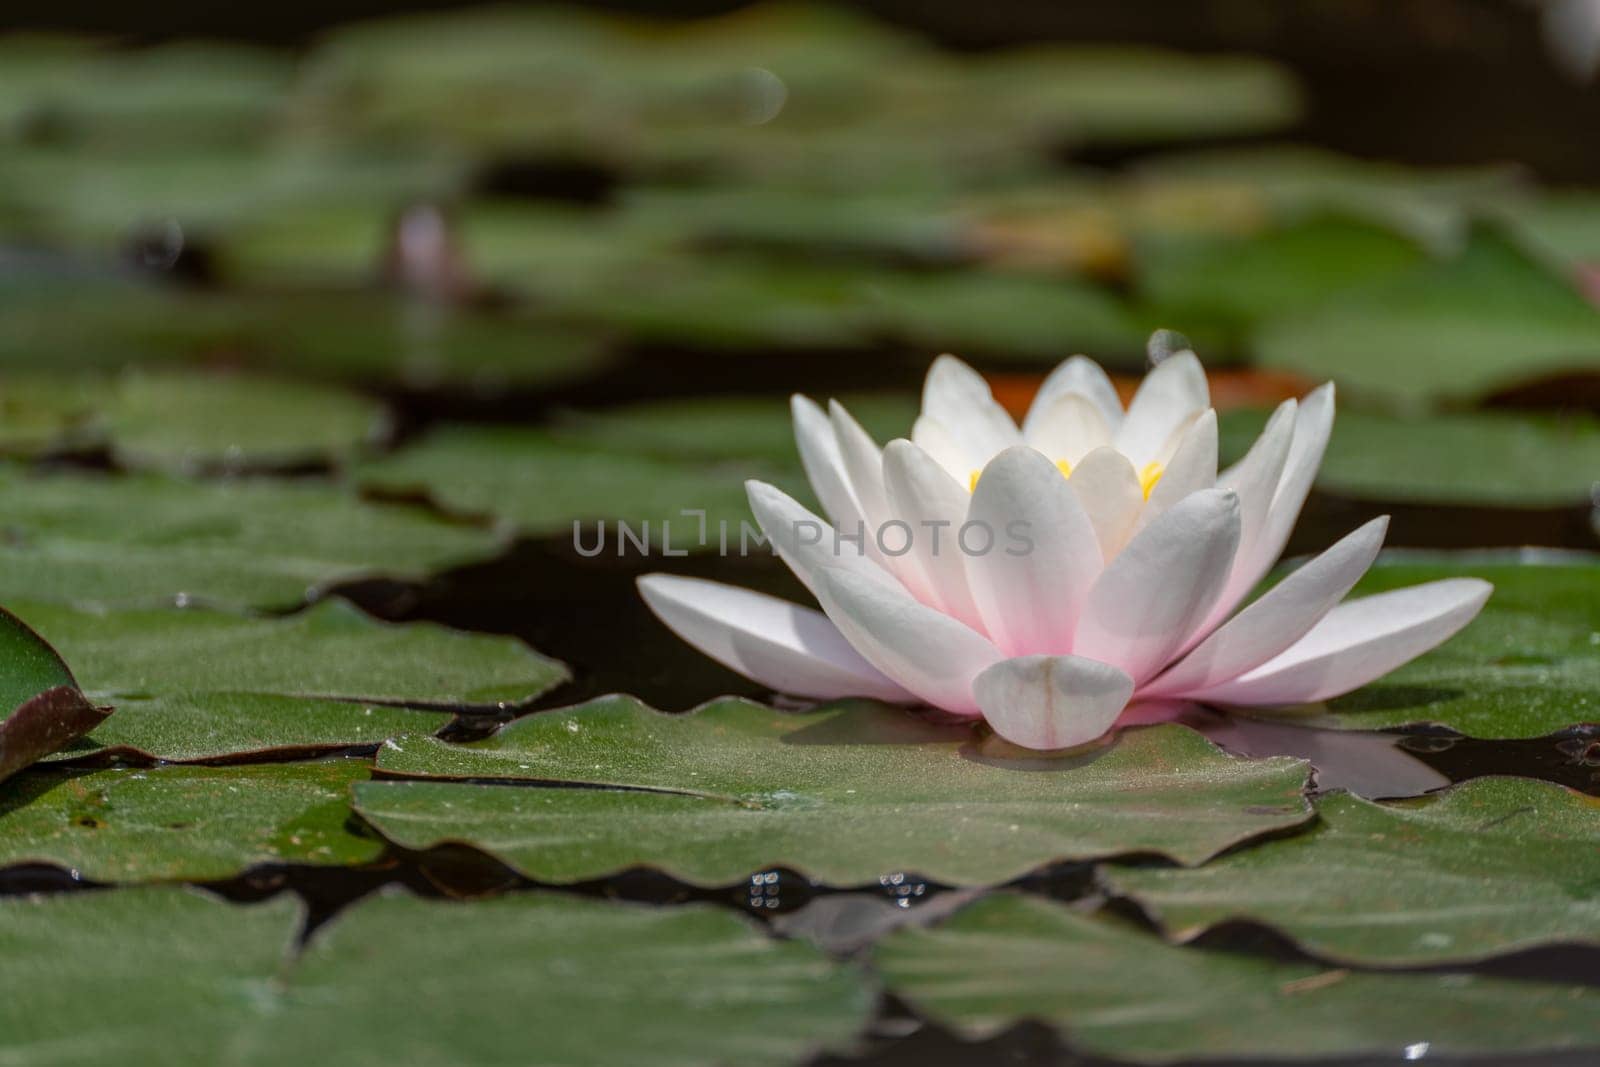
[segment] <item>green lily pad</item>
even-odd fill
[[[1264,132],[1293,123],[1300,111],[1299,91],[1288,70],[1257,58],[1188,56],[1154,49],[1052,46],[986,54],[978,62],[967,90],[994,119],[1005,115],[1012,125],[1037,135],[1054,134],[1077,142],[1144,143]]]
[[[1533,259],[1499,234],[1481,230],[1459,256],[1344,295],[1309,314],[1286,317],[1268,324],[1257,333],[1254,346],[1260,363],[1317,378],[1333,378],[1351,394],[1413,407],[1444,400],[1470,400],[1497,389],[1556,373],[1600,370],[1600,311],[1581,294],[1573,282]]]
[[[374,861],[384,849],[380,841],[351,831],[348,804],[350,785],[368,776],[369,764],[355,760],[225,767],[169,766],[144,769],[116,768],[89,773],[35,768],[0,786],[0,866],[51,863],[96,882],[207,881],[229,879],[262,864],[354,865]]]
[[[560,665],[533,652],[515,638],[464,633],[429,623],[385,624],[369,618],[347,602],[332,598],[296,615],[278,618],[250,618],[196,609],[89,612],[63,606],[32,604],[25,611],[36,627],[77,663],[85,692],[113,697],[147,694],[242,692],[404,704],[493,707],[527,701],[567,675]]]
[[[332,1057],[356,1067],[403,1061],[416,1067],[505,1064],[524,1060],[531,1040],[547,1060],[580,1067],[646,1060],[674,1067],[733,1062],[775,1067],[848,1045],[871,1017],[874,995],[858,968],[833,962],[806,944],[771,940],[745,918],[702,905],[653,909],[533,891],[481,902],[428,901],[388,893],[356,903],[318,931],[298,957],[295,943],[304,912],[291,895],[250,906],[233,905],[190,889],[147,888],[0,899],[0,945],[8,964],[0,981],[0,1062],[79,1062],[88,1057],[142,1066],[182,1062],[263,1065]],[[616,1025],[618,1005],[627,1005],[627,1026]]]
[[[440,520],[412,507],[366,503],[345,492],[316,484],[249,479],[236,482],[197,483],[156,475],[36,474],[0,465],[0,508],[7,537],[0,546],[0,593],[9,598],[114,606],[149,605],[176,600],[236,608],[290,608],[338,583],[382,575],[415,579],[440,569],[494,556],[503,543],[493,532]]]
[[[466,516],[492,515],[507,521],[526,534],[576,534],[574,524],[581,526],[581,543],[586,551],[597,543],[599,521],[626,522],[637,534],[648,522],[650,543],[676,551],[718,544],[718,523],[725,523],[730,543],[737,545],[742,521],[755,533],[742,482],[749,478],[775,479],[795,470],[736,456],[717,462],[665,459],[643,452],[616,451],[564,440],[548,431],[505,427],[444,426],[417,443],[357,469],[361,486],[382,493],[425,494],[444,509]],[[606,522],[604,549],[608,554],[624,551],[615,522]],[[698,508],[706,511],[707,540],[700,542],[700,518],[682,513]],[[663,521],[669,524],[667,538],[661,535]]]
[[[798,477],[800,467],[790,406],[782,399],[770,397],[714,397],[655,401],[596,410],[567,412],[551,426],[554,435],[563,441],[614,452],[704,463],[746,458],[789,469]],[[914,394],[848,394],[839,398],[852,416],[879,442],[909,435],[919,409]]]
[[[1318,306],[1346,289],[1390,278],[1424,260],[1423,248],[1397,233],[1371,223],[1321,216],[1246,237],[1176,232],[1148,233],[1139,242],[1136,269],[1140,294],[1157,309],[1161,320],[1187,331],[1206,325],[1240,332],[1269,316],[1299,314]]]
[[[305,907],[290,893],[250,907],[234,905],[196,890],[160,887],[97,892],[9,896],[0,901],[0,952],[9,963],[0,976],[0,1062],[62,1065],[90,1060],[115,1061],[134,1067],[153,1067],[174,1062],[203,1063],[241,1062],[241,1028],[269,1010],[276,997],[275,979],[290,959]]]
[[[1411,418],[1369,412],[1341,410],[1315,483],[1319,489],[1351,498],[1399,503],[1508,507],[1585,507],[1591,503],[1600,471],[1600,419],[1574,413],[1557,416],[1484,412],[1430,415]],[[1221,450],[1226,463],[1241,459],[1266,423],[1267,411],[1231,411],[1220,416]]]
[[[1143,165],[1137,173],[1146,192],[1232,194],[1230,198],[1258,204],[1256,215],[1284,223],[1333,214],[1370,221],[1413,239],[1441,256],[1459,250],[1465,241],[1472,219],[1487,211],[1497,211],[1519,194],[1520,176],[1514,168],[1499,166],[1423,169],[1353,158],[1305,146],[1273,145],[1261,147],[1199,151],[1163,156]]]
[[[491,312],[443,306],[368,289],[249,294],[191,291],[118,277],[83,277],[68,273],[19,272],[0,275],[0,308],[9,326],[0,342],[0,356],[11,371],[67,372],[192,364],[225,355],[229,363],[322,379],[432,387],[530,388],[571,380],[602,366],[609,355],[602,339],[587,332],[517,311]]]
[[[0,381],[0,450],[26,455],[105,446],[121,466],[181,471],[259,467],[281,468],[337,462],[385,436],[389,425],[383,405],[349,393],[314,385],[247,376],[144,372],[109,379],[28,377]]]
[[[329,1034],[338,1034],[339,1061],[359,1065],[403,1062],[420,1065],[507,1064],[525,1059],[531,1034],[543,1061],[577,1066],[636,1062],[691,1067],[708,1063],[787,1064],[848,1045],[871,1017],[875,996],[857,967],[833,963],[808,944],[774,941],[739,915],[707,906],[643,907],[541,893],[522,893],[470,904],[418,899],[391,893],[362,902],[316,934],[292,972],[283,1010],[268,1041],[278,1063],[327,1055]],[[625,1004],[628,1024],[615,1025]]]
[[[1520,561],[1505,554],[1456,554],[1392,553],[1379,562],[1354,590],[1357,596],[1448,577],[1477,576],[1492,582],[1496,589],[1479,617],[1443,646],[1357,691],[1311,709],[1314,724],[1357,729],[1383,729],[1415,724],[1441,725],[1473,737],[1500,739],[1538,737],[1578,724],[1600,722],[1600,612],[1600,559],[1580,554],[1533,556]]]
[[[1125,1061],[1156,1064],[1191,1059],[1301,1058],[1370,1055],[1375,1057],[1540,1052],[1600,1046],[1600,992],[1591,987],[1451,973],[1379,974],[1327,970],[1314,964],[1167,945],[1122,919],[1079,911],[1042,898],[1001,894],[981,900],[935,929],[901,928],[878,946],[873,959],[889,990],[923,1015],[968,1037],[988,1037],[1027,1018],[1057,1025],[1075,1050]]]
[[[1319,820],[1302,833],[1225,856],[1199,870],[1105,868],[1101,879],[1113,892],[1135,899],[1175,940],[1188,941],[1216,923],[1242,918],[1274,927],[1320,958],[1368,966],[1417,966],[1469,961],[1554,943],[1600,943],[1600,907],[1588,892],[1600,871],[1600,802],[1552,783],[1494,777],[1462,783],[1445,792],[1410,801],[1380,804],[1337,793],[1318,800]]]
[[[118,715],[63,754],[74,758],[108,750],[133,752],[164,759],[209,759],[274,750],[321,751],[377,742],[400,733],[438,729],[445,716],[381,705],[496,708],[530,700],[568,678],[565,668],[512,638],[461,633],[428,623],[394,625],[375,622],[344,601],[328,600],[298,615],[281,618],[247,618],[197,609],[90,611],[38,603],[19,608],[70,658],[82,664],[79,679],[90,698],[117,704]]]
[[[96,707],[83,696],[68,666],[53,648],[17,617],[0,608],[0,782],[104,722],[108,710]]]
[[[564,318],[601,327],[638,340],[719,349],[753,349],[767,347],[804,350],[865,348],[876,322],[864,298],[864,278],[872,273],[852,264],[811,262],[745,254],[660,257],[627,264],[605,274],[592,286],[567,291],[558,297],[553,309]]]
[[[1138,367],[1151,329],[1112,294],[1087,282],[1068,278],[1002,273],[907,273],[865,279],[862,290],[883,330],[915,348],[930,351],[951,350],[1054,362],[1073,351],[1094,351],[1106,362]]]
[[[391,841],[416,850],[447,842],[470,842],[537,880],[568,884],[648,864],[697,885],[727,885],[763,868],[785,866],[831,884],[858,885],[902,869],[951,885],[1000,884],[1053,861],[1156,852],[1193,865],[1245,839],[1303,822],[1307,764],[1287,759],[1236,761],[1182,726],[1126,732],[1107,750],[1056,760],[976,745],[967,727],[932,725],[880,704],[846,704],[790,714],[740,700],[721,700],[684,715],[664,715],[629,697],[612,697],[516,721],[481,743],[453,745],[422,737],[391,741],[380,752],[379,768],[389,775],[584,784],[595,788],[490,787],[446,781],[375,782],[357,788],[357,810]]]
[[[1572,266],[1600,264],[1600,198],[1591,192],[1544,192],[1538,196],[1504,205],[1501,214],[1518,235],[1542,252]]]

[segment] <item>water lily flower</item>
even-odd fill
[[[1204,372],[1192,352],[1182,351],[1156,365],[1125,410],[1104,370],[1082,355],[1066,360],[1046,378],[1019,429],[975,370],[947,355],[932,364],[911,436],[880,448],[842,406],[792,399],[800,458],[829,523],[767,483],[746,483],[752,510],[775,550],[821,604],[822,611],[710,581],[653,573],[638,582],[645,601],[665,624],[701,652],[774,691],[812,699],[859,697],[931,705],[959,716],[985,719],[999,736],[1032,749],[1053,749],[1086,743],[1108,732],[1131,704],[1185,700],[1256,708],[1310,704],[1356,689],[1445,641],[1477,615],[1492,589],[1479,579],[1449,579],[1345,601],[1382,546],[1388,519],[1378,518],[1349,534],[1240,609],[1283,551],[1321,461],[1335,414],[1332,383],[1279,406],[1243,460],[1219,474],[1217,422]]]

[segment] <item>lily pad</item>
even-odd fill
[[[391,741],[380,752],[379,768],[386,774],[446,779],[480,779],[585,785],[591,788],[490,787],[446,781],[373,782],[357,789],[357,809],[385,836],[407,848],[422,849],[446,842],[470,842],[537,880],[568,884],[648,864],[696,885],[727,885],[755,871],[782,865],[831,884],[860,885],[903,869],[957,886],[1000,884],[1053,861],[1156,852],[1190,865],[1257,835],[1296,825],[1306,818],[1306,763],[1287,759],[1239,762],[1183,727],[1128,731],[1106,750],[1059,760],[976,745],[968,727],[932,725],[880,704],[843,704],[803,713],[780,712],[741,700],[720,700],[683,715],[664,715],[629,697],[611,697],[513,722],[485,741],[459,746],[421,737]]]
[[[1581,554],[1532,555],[1520,561],[1505,554],[1456,554],[1392,553],[1379,562],[1354,590],[1357,596],[1448,577],[1477,576],[1492,582],[1496,588],[1481,616],[1443,646],[1351,694],[1310,709],[1315,724],[1358,729],[1382,729],[1414,724],[1437,724],[1477,738],[1534,738],[1578,724],[1600,722],[1600,589],[1600,558]]]
[[[196,483],[157,475],[39,474],[0,465],[0,507],[7,536],[0,548],[0,593],[9,598],[111,606],[138,606],[179,600],[233,608],[290,608],[337,583],[378,576],[418,579],[435,570],[492,557],[503,543],[492,531],[443,521],[409,506],[366,503],[346,492],[312,483],[259,481]]]
[[[0,1062],[77,1062],[87,1057],[143,1066],[182,1062],[263,1065],[332,1057],[355,1067],[403,1062],[419,1067],[524,1063],[531,1040],[544,1060],[578,1067],[640,1061],[683,1067],[714,1062],[780,1066],[848,1045],[871,1017],[874,995],[858,968],[835,963],[806,944],[775,941],[735,914],[702,905],[653,909],[532,891],[483,902],[426,901],[391,893],[360,901],[318,930],[302,954],[294,955],[304,909],[289,895],[245,908],[182,888],[148,888],[0,899],[0,948],[8,963],[0,982]],[[627,1025],[617,1025],[618,1005],[628,1005]]]
[[[1122,919],[1085,913],[1046,899],[1002,894],[979,901],[935,929],[901,928],[879,946],[873,958],[889,989],[926,1017],[972,1038],[988,1037],[1025,1019],[1054,1023],[1077,1051],[1152,1065],[1190,1059],[1301,1058],[1368,1055],[1382,1058],[1540,1052],[1600,1046],[1600,989],[1452,973],[1376,974],[1324,969],[1315,964],[1167,945]]]
[[[1318,800],[1319,820],[1302,833],[1230,854],[1199,870],[1104,868],[1101,879],[1115,893],[1135,899],[1176,941],[1188,941],[1217,923],[1239,918],[1271,925],[1320,958],[1366,966],[1418,966],[1471,961],[1542,945],[1564,943],[1600,944],[1600,906],[1588,891],[1600,873],[1600,802],[1554,784],[1514,778],[1472,780],[1423,799],[1381,804],[1338,793]]]
[[[530,700],[566,679],[566,669],[512,638],[461,633],[427,623],[396,625],[375,622],[344,601],[330,600],[287,618],[247,618],[197,609],[90,611],[38,603],[19,608],[74,661],[81,663],[80,680],[88,696],[119,705],[120,713],[63,755],[78,757],[109,749],[169,759],[207,759],[279,749],[319,751],[375,742],[401,732],[438,729],[444,717],[374,704],[493,709]]]
[[[1159,310],[1160,319],[1186,331],[1209,325],[1239,332],[1270,316],[1302,313],[1323,303],[1345,289],[1389,278],[1423,261],[1425,253],[1418,244],[1376,224],[1321,216],[1246,237],[1170,232],[1145,234],[1139,242],[1136,268],[1140,293]]]
[[[525,1063],[529,1040],[536,1041],[540,1060],[583,1067],[635,1062],[691,1067],[709,1063],[788,1064],[849,1044],[871,1017],[875,996],[858,968],[834,963],[807,944],[771,940],[746,919],[712,906],[642,907],[542,893],[522,893],[470,904],[425,900],[390,893],[362,902],[316,934],[292,973],[282,1015],[272,1021],[273,1063],[326,1056],[329,1034],[337,1034],[340,1062],[373,1066],[398,1062],[420,1065]],[[624,1005],[628,1023],[616,1024]]]
[[[289,959],[304,916],[304,906],[290,893],[250,906],[237,906],[196,890],[159,887],[96,892],[9,896],[0,901],[0,952],[9,963],[0,974],[0,1063],[65,1064],[98,1060],[147,1067],[177,1062],[206,1063],[240,1062],[240,1029],[271,1007],[275,997],[274,981]]]
[[[1333,378],[1351,393],[1412,407],[1445,400],[1470,400],[1497,389],[1561,372],[1600,370],[1600,310],[1583,297],[1573,282],[1531,258],[1505,237],[1488,230],[1478,232],[1459,256],[1350,293],[1309,314],[1285,317],[1263,327],[1253,343],[1260,363],[1317,378]]]
[[[350,785],[368,776],[369,764],[354,760],[225,767],[169,766],[145,769],[115,768],[87,773],[46,768],[28,771],[0,786],[0,866],[51,863],[95,882],[210,881],[228,879],[263,864],[355,865],[375,860],[384,849],[381,842],[351,830],[348,803]]]
[[[664,459],[653,455],[565,441],[546,430],[502,427],[444,426],[415,444],[359,468],[356,476],[364,488],[384,493],[406,494],[423,493],[441,507],[463,516],[498,516],[529,534],[575,533],[574,524],[580,525],[584,550],[595,546],[601,519],[625,522],[638,533],[648,521],[650,543],[676,551],[718,544],[718,523],[724,524],[731,544],[737,544],[742,521],[755,533],[742,482],[749,478],[774,478],[794,469],[734,456],[719,462]],[[615,524],[608,521],[603,549],[608,555],[625,551]],[[705,542],[700,541],[700,519],[684,511],[704,510],[708,533]],[[661,536],[664,521],[671,536]]]
[[[1600,419],[1574,413],[1558,416],[1485,412],[1430,415],[1414,418],[1347,410],[1340,412],[1315,484],[1321,490],[1357,499],[1412,504],[1472,505],[1500,507],[1586,507],[1592,502],[1600,472]],[[1268,412],[1243,410],[1221,415],[1221,450],[1227,463],[1240,459],[1264,427]]]
[[[1003,115],[1014,126],[1036,136],[1052,135],[1070,142],[1145,143],[1264,132],[1293,123],[1300,111],[1299,90],[1288,70],[1258,58],[1189,56],[1152,49],[1057,46],[995,52],[977,61],[968,92],[994,120]]]
[[[69,668],[53,648],[18,618],[0,608],[0,782],[104,722],[109,711],[93,706],[81,692]]]
[[[105,446],[120,466],[180,471],[250,468],[284,468],[337,462],[388,434],[388,417],[383,405],[336,389],[251,376],[140,372],[111,379],[28,377],[0,381],[0,449],[24,456]]]
[[[1143,194],[1211,198],[1221,194],[1237,202],[1255,202],[1257,217],[1285,223],[1332,214],[1366,220],[1420,242],[1438,256],[1461,250],[1473,218],[1489,209],[1498,210],[1517,196],[1522,177],[1514,167],[1498,166],[1425,169],[1353,158],[1306,146],[1272,145],[1178,153],[1162,156],[1141,166],[1138,175]]]

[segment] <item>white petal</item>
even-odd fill
[[[790,400],[798,450],[804,470],[818,500],[835,525],[852,529],[864,519],[850,482],[832,423],[818,405],[806,397],[796,394]]]
[[[983,625],[969,591],[965,566],[957,540],[971,498],[969,492],[913,442],[902,439],[890,442],[883,455],[886,492],[894,518],[907,524],[911,530],[910,548],[903,560],[918,571],[921,584],[931,592],[928,604],[978,629]]]
[[[1193,698],[1227,704],[1259,706],[1289,705],[1322,701],[1356,689],[1428,651],[1454,635],[1477,615],[1493,590],[1490,584],[1476,578],[1441,580],[1349,601],[1335,608],[1293,646],[1266,663],[1236,679],[1190,694]]]
[[[756,521],[777,553],[807,588],[816,594],[816,572],[825,566],[848,567],[875,581],[892,584],[894,579],[860,550],[859,545],[836,538],[834,528],[774,486],[755,480],[745,482],[749,502]]]
[[[1138,469],[1150,462],[1165,462],[1165,453],[1176,444],[1177,435],[1196,417],[1210,405],[1208,385],[1202,367],[1193,353],[1185,351],[1174,354],[1155,367],[1144,379],[1130,404],[1125,418],[1116,435],[1116,446]]]
[[[1034,423],[1045,414],[1059,397],[1069,394],[1080,395],[1094,405],[1108,428],[1115,433],[1124,418],[1122,405],[1116,389],[1103,369],[1091,359],[1081,355],[1074,355],[1055,368],[1044,380],[1024,420],[1024,436],[1031,439]]]
[[[881,448],[838,401],[829,401],[829,414],[846,473],[862,516],[862,526],[857,529],[845,524],[840,532],[846,536],[862,535],[865,555],[878,562],[899,580],[916,583],[917,577],[900,559],[892,558],[879,551],[877,537],[892,516],[883,482]],[[927,589],[918,587],[918,595],[927,596]]]
[[[972,687],[985,719],[1000,737],[1029,749],[1049,750],[1081,745],[1100,737],[1110,729],[1133,693],[1133,679],[1115,667],[1089,659],[1065,656],[1030,656],[1003,660],[979,674]]]
[[[1016,446],[1005,451],[986,467],[972,496],[967,519],[993,536],[989,552],[966,554],[964,560],[974,601],[990,638],[1010,656],[1067,652],[1088,592],[1103,567],[1097,536],[1086,510],[1053,463],[1028,446]]]
[[[825,611],[849,643],[877,669],[925,702],[956,714],[975,716],[980,713],[971,690],[973,678],[1002,657],[988,640],[960,622],[916,601],[899,587],[887,585],[842,568],[826,568],[818,573],[818,595]]]
[[[875,526],[885,520],[888,510],[882,479],[882,453],[876,443],[842,405],[835,401],[829,400],[829,415],[845,470],[856,500],[868,525]]]
[[[1030,422],[1030,428],[1024,435],[1028,444],[1053,460],[1063,460],[1074,466],[1092,450],[1111,444],[1111,431],[1098,408],[1080,393],[1066,393],[1050,402],[1048,410]]]
[[[1281,555],[1313,483],[1331,432],[1334,410],[1334,394],[1331,382],[1308,394],[1295,410],[1293,430],[1283,467],[1264,517],[1260,520],[1248,545],[1241,539],[1241,550],[1236,560],[1234,570],[1214,612],[1216,618],[1222,618],[1253,590]],[[1271,466],[1265,457],[1262,466]],[[1277,437],[1270,447],[1277,447]]]
[[[1075,654],[1113,664],[1141,683],[1158,673],[1183,646],[1210,609],[1225,582],[1238,541],[1238,500],[1231,492],[1213,489],[1194,493],[1168,510],[1132,539],[1109,565],[1091,590],[1072,650]]]
[[[1206,409],[1186,430],[1178,447],[1167,464],[1135,522],[1133,530],[1135,534],[1187,496],[1202,489],[1212,488],[1216,485],[1218,442],[1217,418],[1214,410]]]
[[[1381,547],[1388,523],[1387,517],[1380,517],[1362,526],[1302,566],[1198,644],[1181,661],[1141,691],[1141,696],[1179,696],[1230,680],[1266,662],[1294,644],[1339,603],[1370,566]]]
[[[1067,483],[1075,492],[1095,528],[1103,559],[1108,562],[1123,550],[1145,501],[1138,476],[1125,456],[1113,448],[1107,447],[1090,452],[1074,469]]]
[[[994,398],[987,382],[967,364],[949,355],[942,355],[934,361],[925,381],[921,412],[938,420],[962,448],[981,465],[998,452],[1020,441],[1020,436],[1012,419]]]
[[[982,468],[985,459],[972,456],[958,444],[943,424],[931,416],[921,415],[915,421],[912,431],[911,440],[926,452],[937,462],[962,486],[968,486],[972,474]]]
[[[911,702],[914,698],[867,663],[820,612],[756,592],[705,580],[653,573],[638,579],[639,592],[655,615],[682,639],[717,662],[775,691],[815,699],[861,696],[896,702]]]

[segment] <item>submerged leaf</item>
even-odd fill
[[[1307,817],[1305,763],[1287,759],[1243,761],[1228,757],[1187,728],[1172,726],[1126,732],[1106,749],[1057,758],[977,745],[967,727],[933,725],[879,704],[844,704],[788,714],[741,700],[720,700],[683,715],[664,715],[629,697],[610,697],[516,721],[481,743],[454,745],[423,737],[392,741],[380,752],[379,769],[388,774],[440,779],[482,778],[581,784],[603,788],[541,788],[470,785],[447,781],[372,782],[357,789],[357,809],[389,839],[416,850],[447,842],[470,842],[540,881],[572,883],[648,864],[696,885],[727,885],[755,871],[781,865],[839,886],[871,883],[886,871],[912,871],[929,879],[959,885],[996,885],[1055,861],[1156,852],[1190,865],[1260,834],[1296,825]]]

